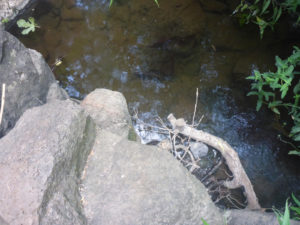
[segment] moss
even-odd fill
[[[131,125],[128,132],[128,140],[133,141],[137,141],[137,135],[133,127]]]

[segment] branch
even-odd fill
[[[5,84],[6,83],[2,84],[2,94],[1,101],[0,116],[0,125],[1,125],[4,108],[5,98]]]
[[[167,117],[172,126],[174,131],[198,141],[206,144],[211,146],[219,151],[222,155],[226,161],[229,168],[234,176],[232,180],[224,182],[224,186],[231,189],[237,188],[243,186],[245,191],[245,194],[247,198],[247,208],[252,209],[259,209],[261,208],[259,204],[251,183],[244,169],[236,152],[227,142],[222,139],[210,134],[200,130],[197,130],[187,125],[183,119],[177,119],[171,114]]]

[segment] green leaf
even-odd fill
[[[293,137],[293,140],[298,141],[300,141],[300,134],[296,135]]]
[[[271,101],[273,102],[269,102],[268,106],[269,108],[277,106],[282,104],[282,101]]]
[[[109,8],[110,7],[111,7],[113,3],[113,0],[110,0]]]
[[[280,6],[279,9],[277,12],[278,13],[274,15],[276,15],[274,21],[273,19],[273,24],[275,24],[279,19],[282,13],[282,9]]]
[[[21,32],[23,35],[27,35],[31,30],[32,32],[32,28],[31,29],[30,27],[25,29]]]
[[[247,4],[244,4],[241,9],[241,13],[242,12],[249,7],[248,6]]]
[[[258,95],[258,92],[254,91],[252,91],[248,93],[247,96]]]
[[[281,93],[282,91],[281,95],[281,99],[282,99],[286,96],[288,89],[288,87],[291,85],[288,83],[286,83],[282,85],[280,89]]]
[[[246,79],[253,80],[257,79],[254,77],[256,76],[251,75],[251,76],[246,77]]]
[[[23,19],[21,19],[17,21],[17,24],[19,28],[26,28],[31,25]]]
[[[294,66],[292,65],[290,65],[286,71],[287,76],[288,75],[292,75],[293,69],[294,71]]]
[[[259,111],[261,107],[263,102],[261,101],[263,100],[258,100],[257,102],[256,111]]]
[[[275,97],[275,94],[271,92],[263,92],[264,98],[265,96],[266,101],[270,101],[269,100],[270,95],[271,97]]]
[[[300,156],[300,152],[295,150],[291,151],[290,150],[288,154],[291,155],[296,155]]]
[[[159,5],[158,0],[154,0],[158,7],[159,7]]]
[[[1,20],[1,23],[4,24],[9,22],[10,21],[6,18],[5,18]]]
[[[271,110],[275,113],[279,115],[280,115],[280,113],[278,109],[276,107],[272,107]]]
[[[202,217],[201,219],[204,225],[209,225]]]
[[[293,193],[292,194],[292,198],[296,204],[300,207],[300,201],[295,197]]]
[[[271,0],[265,0],[263,6],[262,10],[260,14],[260,15],[264,14],[267,9],[269,6],[271,2]]]
[[[284,216],[283,215],[283,220],[282,223],[283,221],[282,225],[290,225],[290,216],[288,204],[288,199],[286,202]]]
[[[33,17],[29,17],[28,19],[31,24],[34,25],[35,25],[35,21]]]
[[[300,126],[293,126],[291,132],[293,134],[299,133],[300,131]]]
[[[285,64],[284,63],[278,56],[275,56],[276,65],[279,69],[280,68],[284,67]]]
[[[296,207],[290,207],[290,209],[294,211],[298,214],[300,214],[300,208]]]
[[[17,23],[18,27],[21,28],[26,28],[24,29],[23,29],[21,33],[24,35],[27,35],[30,31],[34,32],[36,27],[38,27],[33,17],[29,17],[28,22],[23,19],[18,20]]]
[[[298,81],[297,86],[296,84],[293,90],[293,93],[296,94],[300,91],[300,81]]]

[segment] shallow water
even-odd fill
[[[242,29],[230,15],[235,5],[234,1],[200,0],[161,0],[159,9],[152,0],[116,0],[110,9],[106,0],[83,0],[55,0],[41,3],[33,13],[41,28],[32,35],[20,37],[18,29],[14,28],[12,32],[19,37],[26,46],[40,51],[54,71],[57,78],[72,97],[81,99],[96,88],[107,88],[123,92],[128,102],[130,112],[138,111],[140,119],[147,122],[154,122],[156,115],[165,119],[170,112],[177,117],[183,117],[191,121],[195,103],[195,91],[199,89],[197,117],[205,116],[199,127],[224,139],[236,149],[257,193],[262,207],[281,206],[291,192],[300,192],[300,167],[298,159],[286,155],[290,147],[279,141],[277,137],[282,131],[274,115],[266,110],[255,112],[255,98],[246,97],[250,85],[245,79],[255,67],[263,71],[273,69],[275,53],[286,57],[295,41],[287,33],[288,25],[280,24],[274,33],[267,32],[263,40],[259,39],[257,27],[250,25]],[[149,134],[143,140],[158,139],[162,136]],[[54,62],[62,57],[62,64],[56,67]]]

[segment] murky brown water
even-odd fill
[[[198,119],[204,115],[200,128],[210,132],[228,141],[238,152],[257,193],[263,207],[269,207],[274,204],[282,204],[291,192],[300,191],[300,161],[292,157],[287,157],[286,152],[291,148],[280,142],[276,137],[281,131],[277,129],[278,123],[271,113],[264,111],[257,113],[255,109],[255,98],[245,97],[251,85],[244,79],[255,68],[262,70],[273,69],[275,54],[287,55],[294,43],[293,39],[286,35],[288,27],[286,24],[279,25],[274,33],[266,32],[264,40],[260,41],[257,27],[250,25],[241,29],[235,19],[230,16],[236,1],[216,0],[160,0],[160,9],[150,0],[116,0],[112,8],[108,9],[108,0],[54,0],[42,3],[35,10],[34,15],[41,28],[37,32],[20,38],[26,46],[40,51],[54,70],[56,77],[72,97],[81,98],[96,88],[107,88],[120,91],[125,95],[131,112],[137,110],[142,120],[150,122],[158,115],[165,119],[169,113],[174,113],[176,117],[184,117],[190,121],[194,110],[196,88],[199,88]],[[54,66],[55,59],[63,57],[63,62],[59,67]],[[144,139],[160,139],[157,135],[150,134]]]

